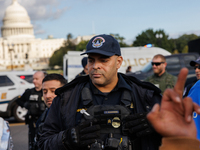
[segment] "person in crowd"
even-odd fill
[[[151,63],[152,65],[152,69],[153,67],[154,74],[146,78],[145,81],[153,83],[154,85],[161,89],[163,95],[164,90],[168,88],[173,88],[176,82],[177,78],[177,77],[170,74],[166,71],[166,67],[167,65],[166,60],[164,56],[160,54],[158,54],[154,56]]]
[[[193,101],[194,102],[198,104],[199,106],[200,104],[200,91],[199,93],[200,85],[200,80],[198,80],[191,88],[188,94],[188,97],[191,97]],[[193,116],[197,129],[197,137],[200,141],[200,117],[195,111],[193,115]]]
[[[89,76],[82,76],[76,79],[62,87],[56,90],[57,97],[55,97],[50,109],[47,117],[44,123],[42,134],[39,140],[39,145],[41,149],[47,149],[51,150],[62,149],[83,149],[100,149],[103,147],[106,149],[122,149],[125,147],[129,147],[130,149],[151,150],[158,150],[158,148],[161,143],[161,136],[157,133],[154,130],[148,122],[146,116],[155,103],[160,103],[161,99],[160,89],[148,82],[142,82],[137,79],[118,72],[118,70],[122,64],[123,59],[118,41],[113,36],[102,34],[93,37],[87,44],[85,53],[82,54],[88,54],[88,68]]]
[[[28,124],[29,130],[29,150],[33,150],[35,144],[34,139],[36,132],[36,122],[37,120],[44,111],[45,110],[45,106],[42,94],[42,81],[45,76],[45,73],[41,71],[38,71],[34,73],[33,78],[33,83],[35,87],[31,89],[27,89],[20,98],[17,99],[17,104],[22,107],[24,107],[29,110],[27,112],[27,113],[25,117],[25,123]]]
[[[192,61],[190,62],[190,66],[194,67],[196,76],[196,79],[191,83],[186,86],[184,90],[183,97],[189,96],[188,95],[188,94],[193,85],[200,79],[200,57],[198,58],[196,59],[198,60]]]
[[[42,82],[42,89],[44,100],[45,103],[47,107],[46,109],[37,121],[36,125],[37,131],[37,142],[38,140],[41,135],[44,122],[48,113],[50,107],[53,101],[53,99],[58,95],[55,95],[55,91],[56,89],[61,87],[65,85],[67,82],[63,76],[59,74],[53,73],[52,74],[48,74],[47,77],[46,75]]]
[[[82,72],[80,72],[77,76],[76,74],[76,78],[80,76],[83,76],[88,75],[88,69],[87,64],[88,58],[87,57],[83,57],[82,60],[82,65],[83,69]]]
[[[157,104],[155,104],[153,108],[149,114],[148,113],[147,118],[157,132],[163,136],[162,143],[161,147],[160,145],[160,150],[180,150],[178,149],[185,150],[200,150],[200,141],[195,137],[197,137],[197,133],[195,123],[193,119],[193,114],[194,110],[197,114],[200,114],[200,106],[193,102],[191,98],[187,97],[183,99],[182,98],[182,94],[188,71],[185,67],[180,72],[177,82],[174,88],[175,89],[168,89],[164,92],[162,100],[161,105]]]
[[[131,65],[130,67],[129,65],[126,70],[126,73],[130,73],[132,69]]]

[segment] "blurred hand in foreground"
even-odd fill
[[[193,119],[193,111],[194,111],[198,114],[200,114],[200,106],[199,106],[195,103],[193,103],[191,98],[187,97],[183,99],[182,98],[183,91],[186,79],[188,72],[187,68],[182,68],[179,74],[177,82],[174,87],[174,89],[166,89],[163,95],[163,97],[161,103],[161,107],[159,104],[155,104],[153,108],[149,114],[148,113],[147,118],[154,128],[158,133],[165,137],[174,137],[183,136],[192,138],[196,138],[197,131],[196,128],[195,123]]]

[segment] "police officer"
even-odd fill
[[[82,149],[80,150],[93,149],[97,150],[99,149],[130,150],[135,149],[148,150],[157,150],[160,144],[161,136],[156,133],[146,119],[146,115],[155,103],[160,103],[161,99],[160,90],[152,84],[147,82],[142,82],[133,77],[130,77],[117,72],[122,64],[123,58],[122,58],[119,44],[116,39],[109,35],[102,35],[94,36],[88,43],[84,54],[88,54],[88,67],[89,75],[80,77],[60,88],[56,90],[57,97],[54,99],[44,124],[42,135],[39,141],[39,145],[41,149],[58,150],[62,150],[66,149],[71,150]]]
[[[31,89],[27,89],[24,93],[17,101],[18,105],[22,106],[20,107],[24,107],[29,110],[28,111],[25,117],[25,123],[28,124],[29,130],[29,150],[33,150],[35,149],[35,145],[34,138],[36,135],[36,122],[39,117],[43,112],[45,110],[45,106],[42,95],[42,81],[45,76],[45,73],[41,71],[37,71],[33,76],[33,83],[35,87]]]
[[[80,76],[83,76],[88,74],[87,60],[88,58],[87,57],[83,57],[81,62],[82,64],[83,69],[77,76],[76,74],[76,78]]]
[[[168,88],[173,88],[176,82],[177,78],[177,77],[172,75],[168,73],[167,74],[166,67],[167,65],[166,60],[164,56],[160,54],[158,54],[154,56],[152,62],[151,62],[154,73],[152,76],[146,78],[145,81],[153,83],[154,85],[161,89],[162,93],[163,95],[164,90]]]

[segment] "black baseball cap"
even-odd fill
[[[200,66],[200,56],[199,59],[198,57],[196,61],[192,61],[190,62],[190,66],[196,66],[194,65],[199,64]]]
[[[87,64],[87,60],[88,58],[87,57],[83,57],[82,60],[82,66],[84,69]]]
[[[82,53],[81,55],[92,53],[101,54],[106,56],[110,56],[108,57],[115,55],[121,56],[121,52],[119,43],[118,42],[114,37],[110,35],[102,34],[103,35],[98,35],[93,37],[88,43],[86,47],[86,52]]]

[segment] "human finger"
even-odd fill
[[[194,110],[197,114],[200,114],[200,107],[197,103],[193,102],[193,106]]]
[[[169,89],[165,90],[165,91],[162,98],[161,105],[161,109],[164,110],[168,110],[170,109],[179,113],[179,114],[184,116],[184,111],[185,113],[183,103],[179,96],[179,94],[178,94],[172,89]]]
[[[179,94],[180,98],[182,98],[184,87],[186,80],[188,72],[188,69],[187,68],[183,68],[179,71],[181,72],[179,73],[177,81],[174,87],[174,91]]]
[[[185,114],[185,121],[189,122],[188,123],[192,121],[192,115],[194,107],[193,109],[193,103],[191,98],[189,97],[187,97],[183,99],[183,106],[185,111],[184,116]]]
[[[177,103],[181,103],[181,100],[179,96],[174,90],[170,89],[166,89],[164,93],[163,94],[162,100],[161,103],[165,102],[166,101],[172,101]]]
[[[160,105],[159,104],[155,104],[152,109],[147,115],[147,118],[150,123],[154,126],[156,123],[157,120],[158,122],[159,116]]]

